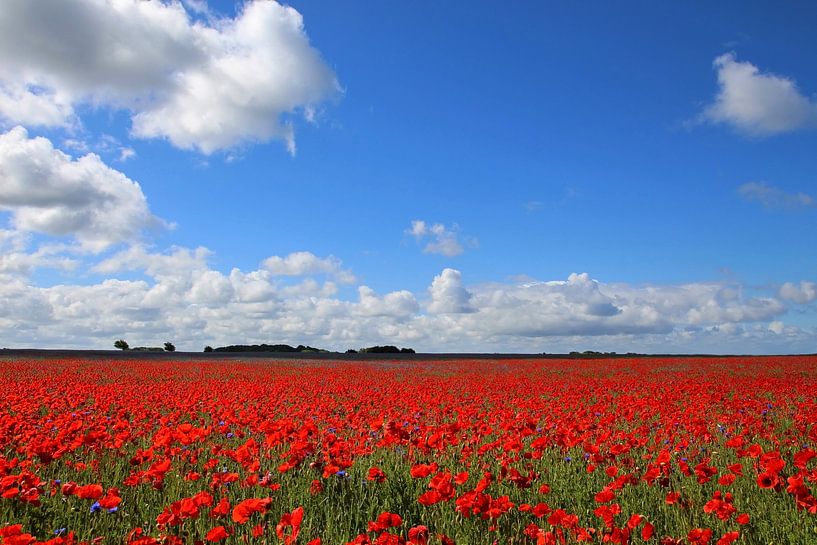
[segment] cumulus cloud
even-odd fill
[[[29,284],[21,277],[0,272],[0,299],[9,303],[0,307],[0,346],[50,346],[109,347],[114,339],[124,337],[134,344],[149,344],[171,339],[181,349],[200,350],[202,346],[246,342],[285,342],[345,350],[373,344],[409,345],[424,351],[499,351],[532,352],[586,349],[659,351],[770,352],[806,350],[817,336],[817,332],[784,324],[785,305],[773,294],[745,295],[742,285],[706,283],[654,286],[603,283],[582,272],[563,280],[541,281],[530,280],[468,285],[462,272],[446,268],[432,279],[426,293],[419,297],[405,289],[380,294],[364,284],[357,287],[357,297],[341,297],[333,282],[279,275],[280,270],[304,272],[316,269],[292,265],[273,272],[263,264],[258,270],[221,272],[210,266],[208,249],[173,248],[165,252],[154,252],[137,245],[105,258],[90,271],[105,278],[97,282],[40,287]],[[134,271],[143,271],[144,278],[134,278]]]
[[[814,198],[807,194],[801,192],[795,193],[790,193],[776,187],[767,184],[763,182],[749,182],[742,185],[738,188],[738,194],[746,200],[759,202],[763,206],[768,209],[789,210],[812,207],[817,203]]]
[[[211,255],[210,251],[202,246],[195,249],[176,247],[165,253],[156,253],[149,251],[144,245],[136,244],[101,261],[91,268],[91,272],[106,274],[137,270],[145,271],[149,275],[156,278],[167,278],[180,277],[196,271],[206,271],[209,267],[207,260]]]
[[[95,154],[88,154],[76,159],[54,148],[50,140],[42,137],[30,138],[26,130],[18,126],[0,136],[0,210],[10,212],[12,226],[18,231],[44,233],[49,235],[74,237],[84,248],[93,251],[100,251],[114,244],[138,239],[140,231],[165,224],[150,212],[146,198],[138,184],[120,172],[109,167]]]
[[[359,302],[356,309],[359,314],[366,316],[378,316],[389,317],[397,319],[407,319],[415,315],[420,309],[419,305],[413,294],[406,290],[402,290],[389,293],[382,297],[378,297],[372,289],[366,286],[360,286],[358,290],[359,298]]]
[[[286,117],[296,111],[313,120],[316,106],[340,92],[336,76],[309,42],[301,15],[293,8],[270,1],[247,2],[234,19],[214,17],[209,11],[204,20],[194,18],[187,12],[201,13],[201,2],[147,2],[131,0],[65,0],[58,2],[31,2],[27,0],[5,0],[0,15],[0,119],[32,126],[76,126],[81,105],[127,110],[131,115],[133,135],[144,138],[165,138],[177,147],[209,153],[256,141],[283,140],[292,154],[295,150],[294,129]]]
[[[784,283],[779,290],[779,297],[784,300],[800,304],[807,304],[817,299],[817,283],[806,281],[802,281],[798,284],[788,282]]]
[[[474,247],[478,247],[478,242],[476,238],[468,237],[461,241],[460,238],[459,227],[455,224],[450,227],[440,223],[429,224],[423,220],[412,220],[410,228],[406,230],[406,233],[414,237],[418,243],[423,243],[423,252],[442,255],[449,257],[460,255],[465,251],[465,246]]]
[[[429,312],[436,314],[454,314],[475,312],[475,310],[470,304],[472,296],[465,288],[462,284],[462,276],[459,270],[447,268],[442,271],[440,275],[435,276],[428,290],[431,296],[431,300],[427,307]]]
[[[727,53],[716,58],[713,64],[717,72],[719,90],[712,104],[703,111],[701,119],[709,122],[727,124],[748,135],[765,136],[807,128],[817,127],[817,101],[802,94],[793,79],[760,71],[758,67],[746,61],[738,61],[735,53]]]
[[[528,282],[513,284],[496,284],[472,289],[471,305],[479,310],[478,315],[466,316],[467,329],[477,331],[483,335],[500,335],[539,338],[578,336],[668,334],[680,326],[711,324],[748,320],[753,321],[776,316],[784,311],[784,307],[771,301],[728,299],[720,297],[723,286],[702,284],[654,287],[635,287],[627,285],[604,285],[583,274],[571,274],[565,281]]]
[[[63,248],[58,245],[43,245],[33,251],[29,249],[31,237],[26,233],[14,230],[0,229],[0,275],[5,274],[27,276],[37,269],[45,268],[67,270],[72,270],[78,266],[78,261],[62,254]]]
[[[310,252],[303,251],[291,253],[284,257],[272,256],[263,261],[263,267],[275,276],[304,276],[320,274],[332,276],[342,283],[352,283],[356,280],[350,270],[343,269],[341,260],[333,256],[321,258]]]

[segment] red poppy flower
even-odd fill
[[[217,526],[207,532],[205,540],[215,542],[221,541],[229,536],[229,534],[224,526]]]

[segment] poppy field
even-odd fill
[[[91,543],[148,545],[265,543],[289,545],[400,544],[486,545],[590,543],[692,545],[817,543],[817,357],[765,358],[653,358],[586,360],[503,360],[395,361],[230,360],[0,359],[0,545]]]

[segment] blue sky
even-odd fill
[[[171,338],[190,350],[226,342],[307,342],[336,349],[384,341],[429,350],[552,351],[584,348],[682,352],[814,352],[817,243],[817,73],[813,68],[817,7],[812,4],[722,3],[717,6],[640,4],[350,3],[293,2],[288,10],[274,3],[201,2],[104,5],[94,0],[67,1],[80,32],[59,30],[60,13],[14,0],[1,16],[0,125],[7,147],[0,147],[0,220],[4,222],[0,272],[9,277],[0,343],[7,346],[109,346],[113,335],[149,345]],[[125,214],[112,211],[88,222],[86,204],[123,187],[120,175],[138,183],[144,203]],[[90,152],[99,155],[92,174],[76,175],[71,165]],[[34,173],[47,157],[56,165],[47,188]],[[256,298],[241,292],[247,276],[265,285]],[[122,222],[120,233],[108,230],[105,221]],[[50,39],[63,48],[38,47]]]

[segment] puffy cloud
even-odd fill
[[[446,268],[433,278],[424,299],[405,289],[379,294],[366,285],[357,286],[357,297],[342,297],[333,282],[283,276],[282,270],[297,274],[343,269],[298,265],[300,259],[274,258],[276,273],[264,266],[250,272],[233,269],[226,274],[209,266],[210,252],[204,248],[174,248],[158,254],[136,245],[112,255],[95,265],[90,272],[108,277],[97,282],[39,287],[27,284],[21,276],[0,273],[0,299],[10,303],[0,308],[0,345],[110,347],[114,339],[124,337],[133,344],[150,345],[170,339],[181,349],[199,350],[205,345],[265,342],[301,343],[342,350],[374,344],[396,344],[426,351],[551,352],[584,349],[667,352],[778,352],[807,350],[817,336],[817,332],[783,323],[786,309],[779,299],[767,294],[747,294],[741,285],[714,283],[647,286],[602,283],[585,273],[570,275],[566,280],[538,281],[525,278],[513,282],[467,285],[461,272]],[[6,247],[21,246],[18,234],[3,232]],[[780,297],[790,297],[789,288],[781,288]],[[794,286],[804,294],[814,286]],[[125,272],[130,279],[115,278]]]
[[[775,187],[762,182],[749,182],[742,185],[738,188],[738,194],[746,200],[759,202],[763,206],[770,209],[791,210],[815,206],[815,199],[809,195],[804,193],[789,193]]]
[[[465,246],[474,247],[478,247],[478,239],[471,237],[466,238],[462,243],[459,238],[459,227],[455,224],[449,228],[439,223],[432,224],[428,223],[423,220],[412,220],[410,228],[406,230],[406,233],[415,237],[418,242],[425,242],[422,252],[443,255],[449,257],[460,255],[465,251]]]
[[[209,16],[204,20],[191,18],[182,2],[147,2],[132,0],[68,0],[52,3],[6,0],[0,13],[0,117],[15,123],[49,126],[76,126],[77,108],[81,103],[130,111],[133,135],[145,138],[164,137],[177,147],[209,153],[254,141],[283,140],[294,154],[293,126],[281,117],[300,110],[311,120],[317,105],[340,92],[336,77],[307,39],[301,15],[293,8],[270,1],[248,2],[234,19]],[[201,12],[197,2],[187,3],[193,13]]]
[[[807,304],[817,299],[817,284],[809,281],[802,281],[798,284],[788,282],[783,284],[779,290],[779,297],[784,300],[800,304]]]
[[[279,276],[305,276],[319,274],[332,276],[342,283],[353,283],[356,279],[351,272],[342,268],[342,263],[338,258],[331,256],[320,258],[310,252],[302,251],[291,253],[285,257],[273,256],[266,259],[263,263],[264,268],[274,275]]]
[[[181,247],[175,247],[165,253],[153,253],[149,251],[142,245],[134,245],[105,259],[94,266],[91,271],[98,273],[109,274],[125,271],[140,270],[155,278],[170,278],[184,276],[190,273],[208,270],[207,258],[211,255],[210,251],[203,247],[192,249]]]
[[[719,90],[713,103],[705,109],[701,116],[704,121],[727,124],[746,134],[760,136],[770,135],[817,126],[817,101],[801,94],[793,80],[786,77],[761,72],[757,67],[749,62],[739,62],[734,53],[728,53],[715,58],[714,65],[718,75]]]
[[[415,315],[419,310],[419,305],[413,294],[406,290],[402,290],[389,293],[382,297],[378,297],[372,289],[366,286],[358,287],[359,301],[355,311],[361,315],[368,316],[378,316],[391,317],[397,319],[407,319]]]
[[[50,255],[46,252],[40,250],[33,252],[4,252],[0,251],[0,275],[4,274],[10,274],[26,276],[30,275],[34,270],[46,268],[51,269],[72,270],[76,268],[78,264],[76,260],[63,256]]]
[[[116,243],[136,240],[142,230],[163,225],[162,221],[151,215],[146,198],[138,184],[120,172],[105,165],[97,155],[91,154],[75,159],[56,149],[48,139],[42,137],[30,138],[26,130],[18,126],[0,136],[0,210],[11,212],[11,222],[16,230],[74,237],[87,250],[100,251]]]
[[[30,126],[55,127],[69,127],[75,124],[73,109],[70,99],[67,97],[41,91],[37,92],[24,85],[4,82],[4,78],[0,75],[0,121],[5,120]]]
[[[33,251],[29,250],[31,235],[18,231],[0,229],[0,275],[6,274],[11,275],[28,276],[36,269],[44,268],[70,270],[78,266],[78,262],[74,259],[61,254],[65,249],[60,245],[43,245]]]
[[[435,276],[429,289],[431,300],[427,306],[429,312],[436,314],[467,313],[476,311],[470,304],[472,296],[465,288],[462,284],[462,277],[460,271],[451,268],[447,268],[442,271],[440,275]]]

